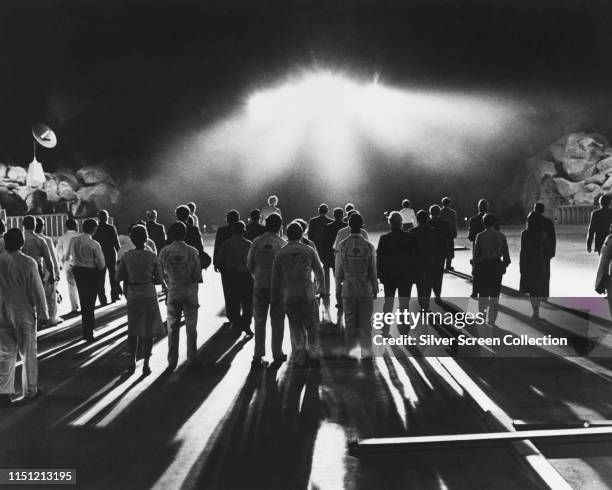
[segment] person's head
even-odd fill
[[[157,219],[157,215],[158,217],[157,211],[154,209],[150,209],[146,211],[145,215],[147,220],[155,222]]]
[[[190,215],[190,211],[188,207],[185,205],[179,205],[175,210],[175,214],[178,221],[185,222]]]
[[[65,222],[65,227],[67,230],[76,231],[77,231],[77,221],[71,218]]]
[[[132,227],[129,234],[130,238],[134,244],[137,249],[143,249],[146,242],[148,238],[148,234],[145,226],[139,224]]]
[[[478,202],[478,211],[481,213],[486,213],[488,210],[489,204],[487,200],[485,199],[480,199]]]
[[[170,226],[168,230],[168,239],[173,242],[180,241],[184,241],[186,234],[187,229],[184,223],[180,221],[177,221]]]
[[[240,220],[240,216],[238,211],[236,210],[231,210],[227,213],[226,218],[226,220],[227,224],[231,226],[232,224],[236,223]]]
[[[333,211],[333,216],[336,221],[342,221],[344,217],[344,212],[342,208],[338,207],[336,207]]]
[[[4,221],[0,218],[0,236],[4,235],[4,234],[6,231],[6,226]]]
[[[351,211],[355,209],[355,207],[353,203],[349,202],[347,204],[346,202],[344,209],[347,214]]]
[[[600,197],[599,202],[601,207],[604,208],[608,208],[610,205],[612,199],[610,195],[608,194],[604,194]]]
[[[433,218],[439,218],[441,211],[440,207],[436,205],[432,205],[429,209],[430,216]]]
[[[188,202],[187,205],[189,209],[192,214],[195,213],[196,209],[196,204],[193,202]]]
[[[275,207],[278,203],[278,199],[276,195],[273,195],[269,196],[267,201],[269,206]]]
[[[416,214],[416,219],[418,224],[420,225],[424,225],[427,223],[428,219],[428,213],[424,210],[419,210]]]
[[[496,220],[495,215],[488,213],[484,215],[483,220],[484,225],[486,228],[490,228],[496,225]]]
[[[443,199],[442,197],[441,203],[443,207],[449,207],[451,204],[452,203],[450,198],[448,197],[444,197]]]
[[[293,222],[292,221],[287,228],[287,238],[291,241],[295,241],[301,239],[303,234],[302,228],[299,223]]]
[[[105,210],[100,210],[97,215],[98,219],[100,223],[107,223],[108,221],[109,216],[107,211]]]
[[[389,225],[390,225],[392,229],[401,229],[402,225],[402,217],[400,213],[396,211],[394,211],[389,214],[388,219]]]
[[[36,220],[35,229],[35,233],[39,234],[44,233],[45,227],[45,223],[43,219],[39,217],[37,217]]]
[[[299,224],[301,226],[303,234],[304,233],[306,233],[308,226],[307,222],[303,219],[301,218],[297,218],[293,221]]]
[[[280,215],[276,213],[272,213],[266,218],[265,223],[266,229],[268,232],[277,233],[279,232],[282,226],[282,219]]]
[[[24,217],[23,222],[23,228],[26,230],[30,231],[34,231],[36,225],[36,221],[34,217],[34,216],[29,215]]]
[[[82,227],[83,225],[83,232],[89,234],[94,234],[98,226],[98,223],[93,219],[89,218],[84,221]]]
[[[532,229],[536,227],[538,223],[538,213],[536,213],[533,209],[527,216],[527,229]]]
[[[541,215],[544,213],[545,209],[544,204],[540,202],[536,202],[534,205],[533,212],[537,214],[537,215]]]
[[[230,227],[231,231],[233,235],[238,235],[243,236],[245,232],[246,228],[244,221],[239,220],[236,222],[231,224]]]
[[[354,212],[350,217],[348,222],[349,228],[350,226],[351,233],[359,233],[363,225],[363,219],[361,215],[357,212]]]
[[[402,202],[402,208],[409,208],[411,207],[411,203],[408,199],[404,199]]]
[[[12,228],[4,234],[4,242],[5,248],[7,252],[15,252],[21,249],[25,242],[23,233],[20,229],[16,228]]]
[[[327,215],[329,208],[326,203],[321,203],[318,209],[319,215]]]
[[[259,223],[261,216],[260,210],[258,209],[253,209],[249,214],[251,222],[255,223]]]

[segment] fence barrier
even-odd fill
[[[42,218],[45,222],[46,235],[56,240],[65,232],[65,223],[69,216],[68,214],[47,214],[45,215],[35,215],[36,218]],[[7,216],[5,210],[0,209],[0,217],[5,221],[7,229],[14,228],[22,228],[22,223],[25,216]],[[76,218],[78,232],[82,232],[82,224],[87,218]],[[109,217],[109,223],[113,224],[114,221],[112,217]]]

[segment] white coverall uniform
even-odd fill
[[[47,300],[47,304],[49,315],[49,319],[51,323],[59,323],[61,320],[57,318],[57,282],[60,276],[60,269],[55,246],[51,238],[42,234],[38,234],[45,242],[48,248],[53,267],[54,279],[52,280],[50,273],[46,270],[43,280],[43,286]]]
[[[18,351],[22,360],[22,388],[24,397],[31,397],[37,393],[38,385],[37,341],[36,336],[37,315],[42,320],[48,319],[47,305],[43,286],[35,260],[18,251],[11,253],[7,252],[0,254],[0,394],[11,394],[15,393],[14,382],[17,353]]]
[[[347,355],[357,346],[357,338],[360,338],[362,357],[371,357],[372,340],[371,335],[372,326],[373,298],[377,296],[378,286],[376,264],[376,253],[374,245],[357,233],[353,233],[340,244],[340,252],[336,254],[335,274],[337,284],[341,284],[345,318],[345,340]]]
[[[176,367],[178,360],[179,327],[182,313],[184,313],[187,342],[187,356],[189,362],[194,362],[197,354],[197,326],[199,302],[198,297],[198,286],[202,276],[198,251],[183,241],[176,241],[162,249],[159,256],[163,269],[163,276],[167,286],[167,315],[168,337],[168,364]]]
[[[253,298],[255,341],[254,358],[262,358],[265,354],[266,326],[267,315],[269,307],[272,333],[272,353],[274,358],[278,359],[283,355],[282,348],[284,333],[284,311],[280,302],[271,305],[271,287],[273,262],[277,253],[287,242],[276,233],[266,232],[253,241],[247,257],[247,268],[254,278]]]
[[[317,253],[313,248],[298,241],[290,241],[286,246],[279,250],[274,260],[272,275],[272,303],[275,304],[281,301],[289,321],[292,349],[297,364],[301,365],[305,363],[307,357],[315,359],[320,357],[320,348],[317,337],[318,321],[318,305],[315,293],[315,284],[312,277],[313,273],[319,289],[318,293],[324,294],[324,274],[322,265]]]
[[[68,286],[69,297],[71,305],[71,311],[75,311],[79,310],[79,297],[73,270],[73,261],[69,252],[70,248],[70,244],[72,240],[80,234],[74,230],[68,230],[59,238],[57,248],[57,255],[62,265],[62,268],[65,274]]]

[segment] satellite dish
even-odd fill
[[[55,134],[51,128],[44,124],[40,123],[33,125],[32,132],[34,138],[37,143],[46,148],[54,148],[57,143],[57,138]]]

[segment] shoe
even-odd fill
[[[142,372],[144,376],[147,376],[151,374],[151,369],[149,365],[145,364],[143,367],[143,368]]]
[[[254,335],[253,331],[251,330],[250,326],[246,326],[244,327],[243,328],[243,332],[249,337],[253,337]]]
[[[129,362],[127,367],[125,371],[126,371],[126,373],[130,375],[134,374],[136,366],[134,361],[130,361],[132,362]]]
[[[439,305],[443,303],[443,302],[440,296],[436,296],[434,300],[435,304]]]
[[[251,369],[261,369],[266,367],[267,365],[268,364],[259,357],[256,357],[255,359],[254,357],[251,363]]]
[[[49,327],[53,327],[58,325],[63,322],[63,319],[57,318],[56,319],[50,320],[47,322],[47,326]]]
[[[176,365],[168,365],[166,369],[162,372],[162,376],[169,376],[173,373],[176,368]]]
[[[82,340],[83,340],[88,343],[92,343],[95,340],[93,335],[84,335],[83,337],[82,335]]]
[[[0,394],[0,409],[5,408],[12,406],[11,396],[8,394]]]

